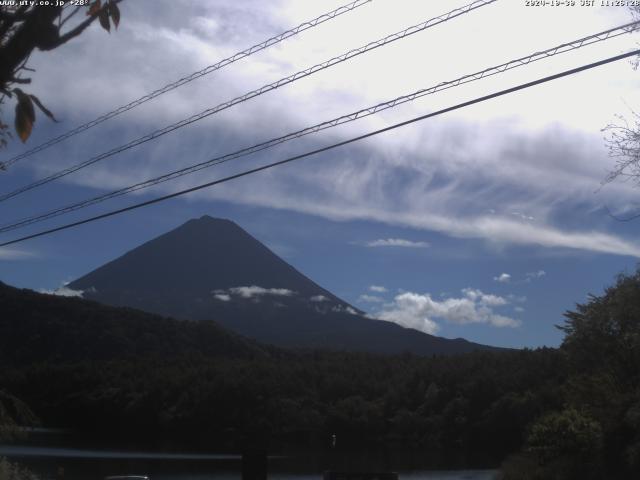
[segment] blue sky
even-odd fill
[[[376,317],[440,335],[505,346],[556,346],[562,339],[554,325],[562,322],[562,313],[610,284],[618,272],[634,270],[640,253],[639,222],[618,223],[606,211],[624,214],[636,212],[638,191],[632,183],[617,182],[599,187],[612,166],[600,129],[638,104],[638,73],[625,61],[414,125],[363,142],[149,208],[0,250],[0,280],[32,289],[54,289],[155,236],[203,213],[232,219],[316,282]],[[631,17],[624,8],[525,8],[523,3],[504,0],[238,106],[46,186],[0,204],[2,223],[101,193],[484,68],[629,21]],[[159,1],[122,3],[122,27],[109,36],[95,25],[81,39],[53,52],[34,55],[29,65],[37,70],[31,90],[62,120],[57,125],[39,117],[30,147],[176,79],[341,4],[341,2],[266,1],[213,2]],[[16,165],[0,177],[1,191],[7,191],[330,57],[465,3],[374,0],[371,4],[177,90]],[[69,220],[125,205],[318,147],[528,80],[635,48],[637,38],[625,36],[485,80],[443,92],[340,128],[292,142],[248,158],[70,215]],[[33,227],[0,236],[4,241],[39,228]],[[15,143],[2,156],[22,151]],[[57,225],[55,220],[37,227]]]

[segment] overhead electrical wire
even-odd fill
[[[107,158],[144,143],[155,139],[180,128],[201,120],[221,111],[275,89],[311,75],[362,54],[450,20],[497,1],[498,0],[476,0],[471,3],[407,28],[323,62],[264,86],[187,118],[129,142],[77,164],[59,171],[34,182],[7,193],[0,195],[0,202],[4,201],[87,167]]]
[[[442,82],[433,86],[363,109],[275,138],[177,170],[104,194],[42,213],[34,215],[0,226],[0,233],[7,232],[88,207],[95,204],[190,174],[200,170],[224,163],[270,148],[291,140],[356,120],[417,99],[427,95],[485,78],[559,54],[569,52],[594,43],[604,41],[637,30],[640,26],[640,20],[619,26],[544,50],[451,80]]]
[[[237,61],[268,48],[302,32],[356,9],[373,1],[374,0],[355,0],[334,10],[307,21],[299,25],[224,59],[218,62],[177,80],[141,97],[115,109],[79,126],[15,156],[4,162],[0,162],[1,167],[6,168],[21,160],[40,152],[69,138],[98,125],[112,118],[147,102],[161,95],[199,78],[221,69]]]
[[[541,84],[591,69],[640,54],[640,48],[629,52],[611,57],[522,84],[470,100],[459,104],[426,114],[330,145],[245,171],[216,180],[122,208],[42,231],[1,243],[0,247],[4,247],[64,230],[130,211],[220,184],[308,157],[359,141],[411,124],[492,99],[529,88]]]

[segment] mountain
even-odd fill
[[[170,317],[198,320],[211,320],[242,335],[263,342],[285,347],[322,348],[390,353],[410,352],[420,354],[446,354],[493,348],[458,339],[453,340],[436,337],[391,323],[367,318],[363,313],[318,285],[284,261],[232,221],[206,216],[186,222],[181,226],[138,247],[69,284],[68,288],[81,291],[84,298],[115,306],[126,306]]]
[[[248,359],[271,356],[269,349],[220,327],[213,322],[200,322],[167,318],[127,308],[112,307],[81,299],[44,294],[10,287],[0,282],[0,364],[4,367],[44,363],[56,364],[83,361],[98,361],[127,358],[154,357],[168,358],[191,354],[214,358]]]

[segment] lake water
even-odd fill
[[[149,475],[152,480],[239,480],[241,476],[241,459],[240,455],[189,453],[166,453],[96,449],[90,449],[25,445],[0,445],[0,455],[19,462],[29,467],[44,479],[53,479],[59,467],[64,467],[64,480],[100,480],[107,475],[130,474]],[[306,463],[299,458],[280,456],[269,457],[268,479],[273,480],[322,480],[322,468],[315,462]],[[396,468],[400,480],[491,480],[496,478],[496,470],[468,470],[442,471]]]

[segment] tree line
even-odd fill
[[[391,356],[343,352],[283,350],[259,345],[218,329],[214,323],[170,320],[128,309],[106,307],[84,300],[59,298],[3,287],[0,291],[3,312],[13,312],[0,321],[1,388],[25,401],[46,426],[70,428],[140,443],[167,440],[210,450],[236,451],[255,443],[276,453],[296,449],[328,450],[334,434],[338,451],[377,450],[411,451],[429,467],[502,467],[504,478],[628,478],[640,472],[640,272],[620,277],[602,296],[595,296],[566,314],[562,347],[424,357],[408,354]]]

